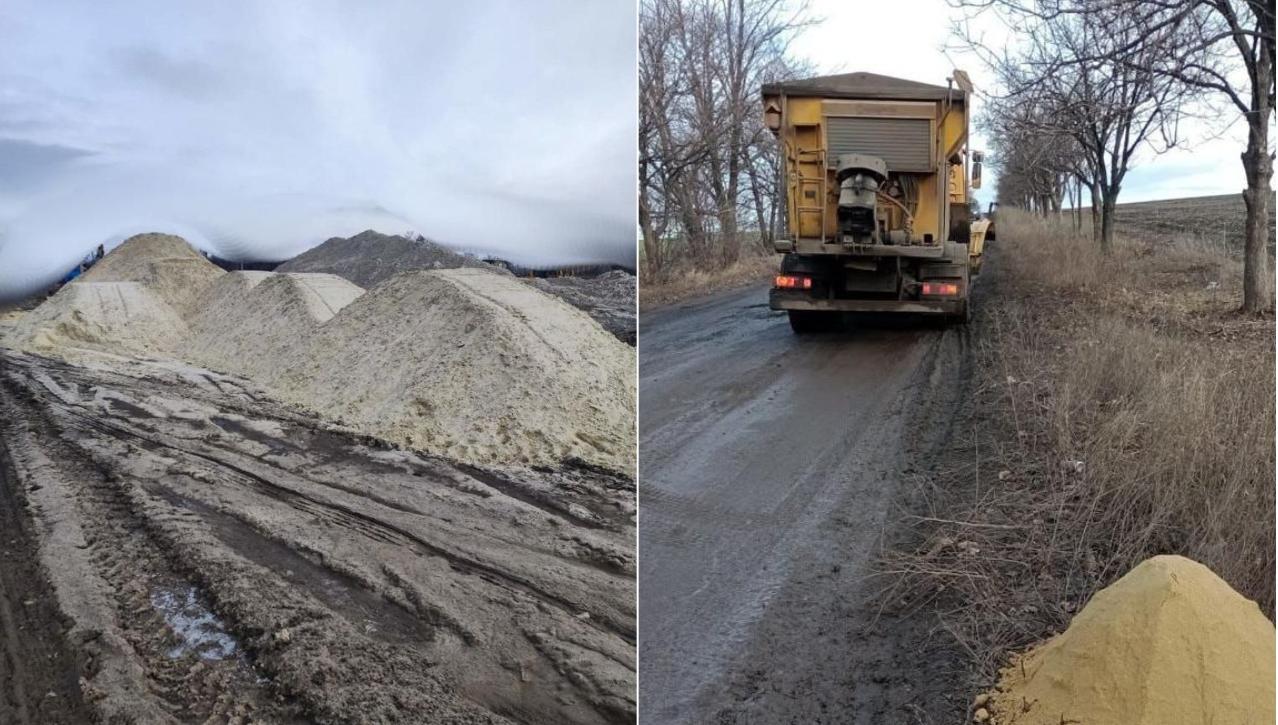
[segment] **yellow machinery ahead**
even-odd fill
[[[956,70],[948,86],[937,86],[868,73],[852,73],[763,85],[764,122],[778,137],[784,171],[779,191],[786,210],[786,233],[777,238],[776,251],[786,253],[769,300],[773,309],[788,310],[792,327],[798,333],[821,330],[841,312],[899,312],[938,315],[958,323],[967,320],[970,277],[978,262],[984,235],[972,246],[968,183],[979,189],[981,153],[968,154],[969,82],[964,72]]]

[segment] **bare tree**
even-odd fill
[[[1246,210],[1244,251],[1243,310],[1256,313],[1272,306],[1272,282],[1268,256],[1270,206],[1272,195],[1273,154],[1269,142],[1275,91],[1275,0],[1130,0],[1120,21],[1142,27],[1160,28],[1181,27],[1190,31],[1178,34],[1182,42],[1173,47],[1173,54],[1164,64],[1151,64],[1130,48],[1119,48],[1122,61],[1161,74],[1192,88],[1212,93],[1233,106],[1247,123],[1248,139],[1241,158],[1247,185],[1243,193]]]
[[[1275,90],[1275,0],[968,0],[956,0],[958,5],[979,10],[997,6],[1021,18],[1032,18],[1038,22],[1058,22],[1069,16],[1102,15],[1116,35],[1128,39],[1083,56],[1087,61],[1103,55],[1117,64],[1176,81],[1188,89],[1212,94],[1235,107],[1247,124],[1248,138],[1241,158],[1247,185],[1243,193],[1246,210],[1244,257],[1243,311],[1256,312],[1272,306],[1272,278],[1268,256],[1269,219],[1271,214],[1273,159],[1270,142]],[[1159,53],[1147,52],[1150,45],[1159,45]]]
[[[960,26],[964,42],[983,57],[1004,89],[995,106],[1037,109],[1038,113],[1020,113],[1016,121],[1041,140],[1069,136],[1081,156],[1072,173],[1096,192],[1100,210],[1099,242],[1105,251],[1111,249],[1116,205],[1124,182],[1139,148],[1159,153],[1177,144],[1179,124],[1194,96],[1193,89],[1152,68],[1167,65],[1177,44],[1183,41],[1183,24],[1156,26],[1123,18],[1123,5],[1082,0],[1041,0],[1022,3],[1015,0],[958,0],[961,7],[998,8],[1007,26],[1015,33],[1016,41],[1000,52],[990,49]],[[1063,2],[1075,2],[1077,11],[1063,9]]]
[[[735,263],[742,249],[743,229],[758,231],[759,239],[769,239],[776,220],[774,193],[776,176],[774,143],[761,124],[757,91],[762,83],[791,77],[798,67],[786,58],[787,43],[802,23],[784,0],[642,0],[640,8],[640,222],[647,273],[658,274],[676,257],[687,258],[702,266]]]

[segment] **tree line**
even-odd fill
[[[681,262],[700,266],[731,265],[751,243],[770,250],[780,211],[777,206],[778,156],[775,141],[762,123],[759,93],[762,84],[801,76],[808,69],[788,57],[787,45],[804,22],[792,4],[783,0],[641,0],[639,47],[639,215],[643,273],[659,278]]]
[[[966,47],[978,53],[993,73],[999,92],[988,99],[982,119],[994,149],[990,159],[999,167],[998,196],[1000,203],[1048,213],[1060,213],[1063,199],[1077,210],[1086,197],[1092,210],[1092,232],[1104,251],[1111,249],[1118,197],[1138,151],[1158,153],[1182,144],[1182,123],[1194,117],[1244,122],[1249,137],[1240,155],[1244,183],[1245,223],[1243,309],[1253,313],[1272,307],[1272,280],[1268,252],[1273,154],[1270,145],[1274,92],[1275,0],[950,0],[953,6],[969,11],[955,28]],[[994,13],[1009,31],[1012,43],[994,48],[974,32],[971,20],[984,13]]]

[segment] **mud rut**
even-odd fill
[[[271,402],[240,381],[193,369],[125,361],[87,367],[0,351],[0,524],[4,524],[0,565],[0,627],[4,627],[0,721],[75,722],[90,714],[133,721],[234,721],[569,722],[634,721],[634,615],[633,480],[584,466],[518,471],[463,467],[387,447]]]

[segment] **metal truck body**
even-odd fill
[[[949,88],[867,73],[852,73],[765,85],[762,90],[765,123],[778,138],[782,173],[779,192],[785,211],[786,230],[777,238],[776,251],[786,253],[769,300],[772,309],[787,310],[796,333],[817,330],[840,312],[896,312],[938,315],[957,322],[967,319],[971,266],[968,184],[970,166],[974,185],[979,185],[980,155],[968,154],[969,85],[962,71],[956,71]]]

